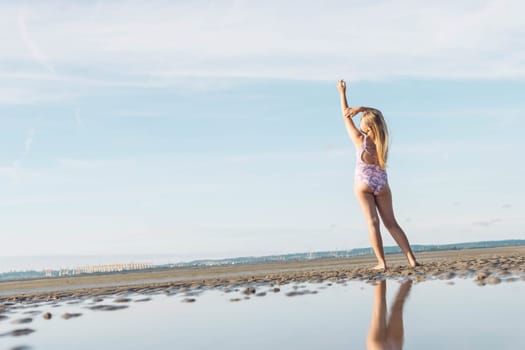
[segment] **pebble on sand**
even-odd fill
[[[20,318],[22,319],[18,319],[11,321],[11,323],[16,324],[25,324],[30,323],[34,320],[31,318]]]
[[[492,277],[487,277],[485,280],[486,283],[489,284],[493,285],[498,284],[502,281],[501,280],[500,278],[491,276]]]
[[[97,305],[89,307],[90,310],[101,311],[114,311],[123,309],[128,308],[128,305],[108,305],[101,304]]]
[[[47,320],[51,319],[52,318],[52,314],[49,312],[47,312],[43,314],[43,318]]]
[[[488,276],[488,274],[484,272],[479,272],[476,277],[477,282],[478,281],[481,281],[487,278]]]
[[[23,329],[17,329],[6,333],[0,334],[0,336],[21,336],[28,335],[36,331],[34,330],[29,328],[25,328]]]
[[[146,302],[152,300],[151,298],[147,297],[145,298],[143,298],[139,299],[133,301],[135,302]]]
[[[67,320],[73,318],[79,317],[83,314],[81,313],[64,313],[62,316],[63,319]]]
[[[191,303],[196,301],[196,299],[194,298],[185,298],[180,302]]]
[[[27,311],[22,314],[32,315],[33,316],[38,315],[42,313],[42,311],[38,310],[29,310],[31,311]]]
[[[319,292],[315,291],[303,290],[301,291],[291,291],[286,293],[285,295],[290,297],[294,296],[298,296],[308,294],[316,294]]]
[[[118,298],[114,300],[113,301],[113,302],[118,303],[126,303],[131,301],[131,299],[129,298]]]
[[[254,294],[256,293],[256,289],[253,287],[246,287],[243,291],[242,293],[247,295]]]

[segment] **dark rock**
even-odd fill
[[[0,336],[16,336],[14,337],[28,335],[36,331],[34,330],[29,328],[25,328],[23,329],[17,329],[6,333],[0,334]]]
[[[38,315],[42,313],[42,311],[38,310],[32,310],[24,312],[24,314],[33,315],[33,316]]]
[[[62,316],[63,319],[67,320],[73,318],[79,317],[83,314],[79,313],[64,313]]]
[[[248,287],[244,289],[242,293],[247,295],[254,294],[256,293],[256,289],[253,287]]]
[[[126,303],[131,301],[131,299],[129,298],[118,298],[114,300],[113,301],[113,302],[118,303]]]
[[[192,303],[196,301],[196,299],[194,298],[185,298],[180,302],[191,303]]]
[[[49,312],[47,312],[43,314],[43,318],[47,320],[51,319],[52,318],[52,314]]]
[[[278,293],[276,292],[280,292],[280,288],[276,287],[274,287],[273,290],[273,292]]]
[[[242,300],[239,298],[232,298],[231,297],[230,302],[237,302]]]
[[[23,318],[21,319],[17,319],[12,321],[11,323],[16,324],[25,324],[30,323],[34,320],[31,318]]]
[[[99,304],[101,305],[97,305],[89,307],[90,310],[99,311],[114,311],[128,308],[130,306],[126,305],[109,305]]]
[[[148,297],[146,298],[138,299],[133,302],[146,302],[152,300],[152,299]]]
[[[478,281],[481,281],[487,278],[488,276],[488,274],[484,272],[479,272],[476,277],[477,282]]]
[[[260,293],[256,293],[255,296],[261,297],[266,295],[266,292],[258,292]]]
[[[315,294],[319,293],[317,291],[313,291],[305,290],[299,291],[295,290],[287,293],[285,295],[290,297],[294,296],[298,296],[308,294]]]

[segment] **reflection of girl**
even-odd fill
[[[414,267],[419,265],[411,249],[406,235],[395,219],[392,203],[392,195],[387,179],[387,175],[385,170],[388,152],[388,130],[382,113],[376,109],[365,107],[355,107],[349,108],[346,99],[346,83],[341,79],[337,84],[341,99],[341,106],[347,131],[357,150],[357,159],[355,177],[355,193],[362,209],[368,226],[370,238],[378,263],[374,270],[386,270],[386,264],[379,224],[378,211],[385,226],[405,254],[410,265]],[[361,112],[360,130],[356,128],[352,118]]]
[[[374,298],[374,305],[370,327],[367,339],[367,349],[372,350],[393,350],[402,349],[404,338],[403,313],[403,307],[411,288],[412,280],[405,281],[400,287],[390,311],[390,316],[388,322],[386,320],[386,281],[383,280],[376,286]]]

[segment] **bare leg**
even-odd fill
[[[386,263],[384,255],[383,244],[382,239],[380,234],[379,219],[377,212],[375,199],[373,193],[368,192],[368,186],[356,183],[355,188],[355,193],[364,215],[368,228],[371,244],[379,264],[373,269],[380,270],[386,270]]]
[[[367,350],[384,349],[383,345],[385,343],[387,327],[386,326],[386,281],[381,280],[375,288],[374,297],[374,305],[372,313],[371,322],[367,338]]]
[[[392,202],[392,196],[390,188],[387,184],[375,197],[376,204],[383,223],[401,249],[405,254],[411,266],[414,267],[419,265],[412,251],[406,235],[396,220],[394,214]]]

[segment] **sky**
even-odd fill
[[[525,4],[520,1],[442,1],[433,3],[417,1],[220,1],[0,1],[0,256],[115,254],[171,254],[183,260],[359,248],[370,246],[365,223],[353,192],[355,150],[342,124],[336,80],[347,79],[349,105],[373,106],[383,111],[392,135],[388,172],[396,216],[413,245],[525,238],[523,165],[525,101],[525,27],[522,20]],[[384,245],[395,243],[383,228]]]

